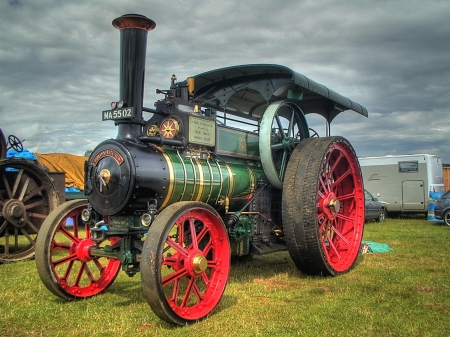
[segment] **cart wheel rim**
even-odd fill
[[[50,291],[61,297],[68,299],[85,298],[99,294],[112,284],[120,269],[121,262],[117,259],[102,257],[96,257],[89,255],[89,249],[95,244],[90,238],[90,230],[88,225],[84,225],[80,217],[81,213],[86,207],[86,200],[73,200],[60,205],[55,211],[51,213],[44,223],[38,238],[36,253],[36,262],[41,279]],[[113,237],[98,245],[112,245],[120,239]]]
[[[3,159],[0,163],[0,261],[6,263],[26,260],[34,257],[37,235],[45,219],[51,211],[57,207],[58,199],[54,185],[49,176],[39,167],[32,162],[22,159]]]
[[[345,143],[337,142],[330,147],[322,166],[319,178],[319,188],[317,192],[318,204],[322,206],[318,208],[317,219],[321,241],[326,260],[334,270],[340,272],[348,270],[353,264],[359,252],[359,248],[363,230],[363,214],[359,214],[364,207],[364,201],[361,195],[359,166],[351,149],[347,147]],[[350,207],[342,207],[345,202],[350,203]]]
[[[310,138],[303,141],[297,146],[292,155],[286,173],[283,190],[283,228],[289,253],[295,264],[302,272],[312,275],[328,275],[332,276],[349,271],[354,264],[358,255],[364,227],[364,192],[361,173],[357,157],[349,142],[344,138],[335,136],[322,138]]]
[[[187,206],[177,210],[170,207],[165,209],[170,219],[160,214],[150,228],[147,240],[144,246],[144,252],[141,265],[152,269],[142,268],[142,280],[146,297],[154,312],[163,319],[171,323],[184,324],[204,318],[216,307],[225,289],[230,265],[230,250],[225,227],[215,212],[206,207],[189,207],[189,203],[179,203]]]

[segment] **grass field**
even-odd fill
[[[394,251],[380,254],[367,254],[351,272],[334,278],[307,277],[296,270],[287,252],[255,257],[252,261],[240,264],[233,264],[225,293],[219,305],[210,317],[196,324],[185,327],[178,327],[167,324],[154,315],[141,293],[140,277],[129,278],[122,272],[107,293],[90,299],[67,303],[51,294],[40,281],[33,261],[0,265],[0,336],[233,336],[448,336],[450,332],[450,247],[450,227],[424,220],[410,219],[389,219],[384,223],[367,223],[363,240],[387,243]]]

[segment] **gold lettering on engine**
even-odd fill
[[[110,157],[114,159],[118,164],[118,165],[122,165],[122,164],[124,161],[123,157],[115,150],[111,149],[105,149],[96,154],[92,161],[92,163],[95,167],[97,165],[100,160],[106,157]]]

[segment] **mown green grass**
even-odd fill
[[[107,293],[87,300],[67,302],[56,297],[48,291],[40,281],[33,261],[0,265],[0,335],[5,336],[211,336],[448,336],[450,329],[450,286],[449,277],[450,247],[450,227],[424,220],[410,219],[389,219],[384,223],[367,223],[363,239],[388,244],[394,251],[381,254],[367,254],[350,273],[333,278],[307,277],[296,270],[288,254],[284,252],[255,258],[251,261],[239,264],[233,264],[226,291],[219,305],[210,317],[196,324],[185,327],[173,326],[162,321],[154,314],[141,294],[140,276],[129,278],[122,272]]]

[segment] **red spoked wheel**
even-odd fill
[[[102,257],[94,257],[89,255],[89,249],[95,244],[90,238],[90,230],[88,225],[84,225],[80,217],[83,210],[87,205],[87,199],[78,199],[66,202],[54,210],[44,221],[36,242],[36,264],[39,275],[45,286],[55,295],[68,300],[72,300],[94,296],[106,290],[114,281],[120,269],[121,263],[118,259]],[[113,238],[100,244],[100,246],[111,245],[117,242],[119,238]]]
[[[308,138],[297,146],[291,157],[286,171],[283,192],[283,226],[289,252],[295,264],[302,272],[313,275],[335,275],[346,272],[352,268],[358,256],[364,227],[364,195],[363,182],[358,160],[350,143],[342,137]]]
[[[219,302],[222,296],[226,286],[230,265],[230,250],[227,233],[223,222],[218,214],[212,207],[200,202],[178,202],[164,209],[157,217],[150,227],[144,246],[141,263],[141,273],[144,295],[154,312],[162,319],[170,323],[183,325],[197,321],[210,314]]]

